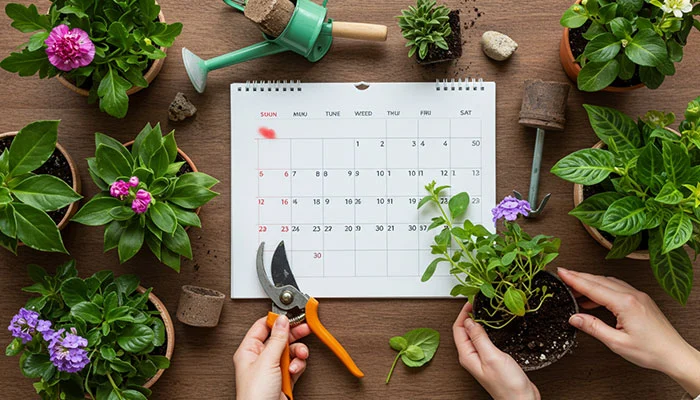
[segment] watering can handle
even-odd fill
[[[246,0],[223,0],[225,4],[226,4],[236,9],[241,12],[245,12],[244,11]]]
[[[346,22],[332,21],[332,36],[353,39],[375,41],[387,41],[388,28],[384,25],[361,23]]]

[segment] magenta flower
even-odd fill
[[[515,221],[519,215],[528,216],[531,210],[530,205],[527,200],[519,200],[511,196],[507,196],[494,208],[492,209],[493,219],[494,223],[503,218],[507,221]]]
[[[140,181],[138,177],[134,176],[132,176],[129,181],[129,187],[135,187],[139,185]]]
[[[55,26],[45,41],[47,47],[46,52],[52,65],[62,71],[70,71],[77,68],[89,65],[95,57],[95,47],[88,35],[84,30],[78,28],[70,29],[66,24]]]
[[[123,201],[129,194],[130,185],[122,180],[118,180],[113,183],[110,187],[110,195]]]
[[[138,214],[142,214],[146,212],[152,200],[150,193],[140,188],[136,194],[136,196],[132,203],[132,210]]]

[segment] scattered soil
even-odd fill
[[[531,283],[536,286],[546,285],[549,293],[554,293],[553,297],[547,299],[539,310],[516,319],[502,329],[485,328],[490,338],[498,348],[511,356],[527,371],[541,368],[552,364],[571,351],[576,344],[576,330],[568,322],[570,316],[577,312],[574,298],[562,282],[549,272],[544,271],[537,274]],[[485,296],[478,294],[475,301],[475,318],[480,319],[485,319],[490,308]],[[539,297],[534,297],[529,301],[536,306],[539,302]]]
[[[455,60],[461,57],[462,53],[462,43],[460,17],[460,10],[452,10],[449,15],[449,21],[452,31],[451,36],[447,38],[449,49],[445,50],[433,45],[429,47],[428,53],[425,58],[421,60],[417,55],[416,57],[417,62],[422,65],[431,64],[447,61]]]
[[[612,184],[609,179],[599,184],[588,186],[583,186],[583,194],[584,200],[596,194],[597,194],[609,191],[614,191]],[[637,251],[644,250],[648,250],[648,240],[649,238],[647,229],[642,232],[642,240],[637,250]],[[615,236],[609,233],[602,230],[599,230],[602,236],[612,243],[614,242]]]
[[[588,41],[582,36],[588,29],[591,23],[589,20],[581,27],[569,30],[569,42],[572,53],[575,59],[579,57],[583,53]],[[632,78],[628,80],[623,80],[618,78],[609,86],[618,87],[629,87],[637,85],[641,83],[641,80],[639,76],[639,70],[636,66],[635,73]]]
[[[49,159],[41,167],[33,172],[37,174],[45,174],[54,176],[62,180],[68,184],[68,186],[73,187],[73,179],[69,163],[60,151],[56,149]],[[60,222],[66,214],[69,207],[69,205],[61,209],[47,213],[57,225]],[[12,144],[13,137],[0,139],[0,154]]]

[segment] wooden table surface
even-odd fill
[[[422,67],[409,60],[394,16],[411,1],[388,0],[330,1],[328,15],[338,20],[382,23],[390,26],[388,43],[366,43],[338,40],[324,60],[313,65],[293,54],[281,54],[211,73],[206,94],[196,94],[189,82],[179,54],[184,45],[206,59],[260,41],[260,35],[254,26],[219,0],[161,0],[166,20],[184,22],[184,30],[170,51],[163,70],[149,89],[131,97],[128,118],[119,120],[107,116],[55,80],[47,81],[0,72],[2,108],[0,132],[16,130],[37,119],[60,119],[59,140],[80,164],[85,197],[96,193],[83,160],[94,153],[93,135],[97,130],[123,141],[131,140],[147,122],[161,122],[167,130],[176,129],[179,144],[202,170],[220,179],[220,195],[202,210],[203,229],[190,230],[195,260],[186,262],[178,275],[146,253],[121,266],[115,253],[102,254],[102,229],[71,224],[62,235],[83,277],[102,269],[139,274],[145,286],[152,286],[174,315],[182,284],[196,284],[229,293],[231,235],[230,224],[229,83],[249,80],[300,79],[307,82],[380,81],[430,81],[445,77],[478,77],[497,82],[498,197],[505,196],[515,189],[527,192],[535,131],[520,127],[517,121],[524,79],[538,78],[568,82],[559,64],[560,15],[570,4],[566,1],[515,2],[502,0],[451,0],[446,3],[462,11],[464,55],[456,64]],[[316,338],[306,340],[312,350],[309,365],[294,394],[300,399],[486,399],[489,395],[459,366],[450,328],[464,300],[347,300],[322,300],[321,318],[367,374],[362,381],[355,380]],[[646,261],[604,261],[605,252],[567,212],[572,208],[572,185],[546,172],[561,156],[596,143],[581,104],[586,103],[614,106],[634,116],[658,107],[681,115],[688,101],[699,95],[695,73],[700,62],[700,35],[694,31],[676,74],[655,91],[643,89],[627,94],[585,94],[573,89],[569,98],[567,130],[547,135],[540,193],[553,193],[544,217],[524,224],[531,233],[544,233],[562,238],[561,256],[555,264],[593,273],[616,276],[649,293],[685,338],[700,348],[700,290],[695,289],[685,308],[678,305],[659,288]],[[155,387],[152,399],[230,399],[235,397],[233,354],[249,326],[270,308],[269,301],[227,301],[218,329],[195,329],[176,322],[176,345],[172,365]],[[545,399],[678,399],[683,391],[668,378],[626,362],[583,333],[573,353],[547,369],[529,374]],[[4,326],[28,298],[19,290],[30,283],[25,266],[35,262],[52,270],[68,257],[41,253],[22,248],[17,258],[0,249],[0,325]],[[383,384],[395,353],[388,345],[389,338],[417,327],[433,327],[441,332],[441,345],[433,361],[420,371],[398,366],[390,385]],[[0,356],[1,399],[33,399],[31,381],[20,374],[16,358]],[[486,29],[507,32],[520,46],[514,57],[505,63],[492,62],[481,53],[478,39]],[[167,120],[167,106],[179,90],[185,93],[200,110],[194,120],[175,124]],[[0,27],[0,55],[5,56],[27,37],[11,28],[9,19],[3,15]],[[4,333],[0,342],[9,342],[10,336]],[[612,316],[598,312],[608,323]],[[44,0],[38,8],[49,7]]]

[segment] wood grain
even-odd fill
[[[474,76],[497,82],[498,197],[517,189],[526,193],[535,132],[517,124],[524,80],[536,78],[568,82],[558,60],[558,46],[562,31],[558,21],[568,1],[541,0],[536,3],[499,0],[451,0],[446,3],[461,10],[463,22],[470,25],[463,31],[464,55],[456,64],[422,67],[409,60],[394,17],[411,1],[387,0],[330,1],[328,15],[337,20],[388,24],[388,43],[370,43],[339,39],[325,58],[314,65],[293,54],[281,54],[210,73],[207,93],[200,95],[192,89],[178,53],[184,45],[205,59],[260,41],[260,32],[235,11],[218,0],[164,1],[160,2],[167,20],[184,22],[184,31],[170,50],[164,68],[150,88],[132,96],[127,119],[114,120],[56,82],[21,77],[0,70],[3,117],[0,121],[0,132],[16,130],[36,119],[60,119],[59,140],[81,165],[86,197],[96,192],[82,160],[94,154],[93,133],[99,130],[123,142],[133,139],[146,122],[161,122],[166,130],[177,129],[178,142],[202,170],[220,179],[220,195],[202,210],[203,230],[190,230],[195,260],[186,263],[178,276],[145,253],[120,267],[115,253],[102,254],[102,229],[70,224],[63,236],[83,276],[104,269],[140,274],[143,286],[155,286],[155,292],[174,313],[182,284],[195,284],[229,293],[230,241],[242,233],[230,230],[230,162],[229,83],[249,80],[298,79],[308,82],[373,81],[432,81],[436,78]],[[345,346],[367,376],[361,381],[355,380],[317,339],[307,339],[311,352],[308,370],[294,391],[299,399],[488,399],[486,392],[459,366],[450,327],[463,302],[458,300],[321,300],[322,322]],[[155,387],[154,399],[233,399],[235,395],[232,355],[249,326],[270,309],[267,301],[226,301],[219,327],[212,330],[193,328],[176,323],[177,344],[172,365]],[[604,261],[606,251],[591,238],[576,219],[566,214],[572,207],[572,185],[544,171],[539,192],[553,195],[542,219],[525,223],[530,233],[545,233],[563,238],[560,266],[619,277],[651,295],[690,344],[700,347],[700,290],[696,289],[685,308],[678,305],[658,287],[645,261]],[[529,374],[546,399],[678,399],[683,391],[664,375],[632,366],[586,335],[582,335],[573,354],[547,369]],[[614,106],[635,116],[658,107],[681,115],[688,101],[698,95],[695,72],[700,62],[700,35],[694,30],[677,73],[655,91],[643,89],[628,94],[582,93],[572,88],[568,106],[566,131],[547,135],[542,169],[546,171],[562,156],[597,142],[580,104],[585,103]],[[0,251],[0,321],[8,321],[27,299],[20,289],[30,283],[24,267],[33,262],[51,269],[68,257],[42,254],[22,248],[18,257]],[[443,340],[434,360],[419,372],[399,366],[389,386],[383,384],[394,354],[388,345],[389,337],[423,325],[440,330]],[[21,377],[15,358],[0,356],[0,398],[11,400],[34,398],[31,380]],[[480,52],[479,37],[486,29],[508,33],[520,46],[513,58],[504,64],[491,61]],[[167,107],[178,91],[183,91],[199,109],[196,119],[176,125],[167,121]],[[10,20],[2,15],[0,55],[7,55],[27,37],[9,27]],[[611,316],[600,311],[598,315],[610,323]],[[9,335],[2,333],[0,342],[9,342]]]

